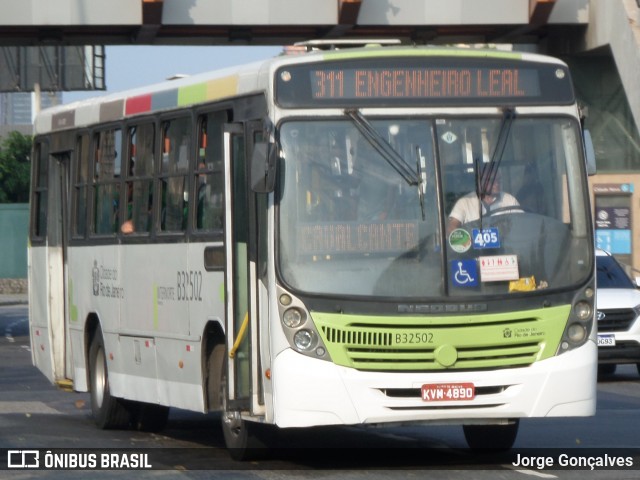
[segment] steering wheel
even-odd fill
[[[522,207],[518,205],[513,205],[511,206],[507,206],[501,207],[494,209],[489,209],[488,212],[483,215],[485,217],[489,217],[503,213],[524,213],[528,211]]]

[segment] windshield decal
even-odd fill
[[[477,259],[480,266],[480,274],[483,282],[506,281],[515,280],[519,280],[518,261],[517,255],[498,255],[494,256],[482,256]]]
[[[450,261],[450,275],[454,287],[476,287],[479,283],[478,281],[477,264],[475,260],[461,260],[459,259]]]
[[[453,132],[449,131],[447,131],[441,136],[442,140],[449,144],[453,144],[457,139],[458,137]]]
[[[473,249],[493,249],[501,247],[500,237],[498,228],[494,227],[489,228],[479,229],[472,229]]]
[[[462,253],[466,252],[471,249],[472,241],[471,237],[465,229],[459,228],[451,232],[448,239],[450,248],[454,251],[458,253]]]

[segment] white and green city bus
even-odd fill
[[[201,412],[220,411],[226,443],[239,458],[258,442],[259,424],[283,428],[327,425],[460,424],[471,447],[512,447],[520,418],[594,415],[597,352],[594,322],[594,249],[588,193],[585,143],[569,71],[562,61],[532,54],[483,50],[394,46],[322,51],[274,58],[257,64],[190,77],[46,110],[35,121],[29,260],[30,331],[34,364],[51,380],[91,394],[92,410],[99,428],[161,429],[171,407]],[[498,183],[517,201],[499,209],[476,201]],[[450,229],[448,214],[461,196],[471,203],[469,220]]]

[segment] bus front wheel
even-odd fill
[[[89,362],[90,380],[92,413],[97,426],[102,429],[113,429],[128,428],[130,421],[130,413],[124,401],[111,396],[110,390],[108,370],[103,337],[101,332],[98,328],[90,345],[89,354]]]
[[[244,461],[262,458],[266,455],[267,449],[263,436],[266,432],[262,425],[242,419],[239,411],[230,410],[227,401],[227,379],[226,375],[227,367],[227,352],[224,344],[219,344],[214,347],[209,359],[209,372],[208,387],[210,400],[214,406],[219,406],[221,410],[221,424],[225,445],[233,459],[239,461]],[[220,396],[215,400],[216,395]]]
[[[519,419],[515,419],[513,422],[505,425],[463,425],[464,435],[468,445],[472,450],[485,451],[500,451],[509,450],[513,445],[517,436],[519,425]]]
[[[249,421],[243,420],[240,416],[239,412],[231,411],[222,411],[222,427],[225,444],[231,456],[234,460],[243,461],[259,459],[264,457],[266,453],[266,446],[260,437],[259,433],[260,425]]]

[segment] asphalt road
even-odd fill
[[[526,479],[531,477],[572,479],[597,478],[640,478],[640,377],[634,365],[619,367],[616,374],[600,379],[598,391],[598,411],[596,417],[523,420],[514,451],[500,456],[477,455],[467,450],[461,427],[454,426],[424,426],[372,429],[337,427],[290,431],[277,437],[277,447],[261,460],[242,464],[232,460],[225,449],[217,415],[205,415],[173,409],[166,429],[160,434],[131,431],[99,430],[93,424],[88,394],[65,392],[53,386],[31,363],[26,306],[0,306],[0,468],[7,465],[1,456],[10,450],[36,450],[43,456],[48,450],[53,454],[75,452],[94,455],[99,463],[102,454],[111,452],[142,455],[154,469],[136,473],[136,477],[153,478],[293,479],[300,478],[380,479],[431,478],[458,479]],[[589,456],[630,458],[634,466],[617,470],[598,468],[593,470],[537,468],[544,460],[536,457],[524,466],[515,465],[518,453],[528,456],[542,457],[564,453],[569,457]],[[71,468],[63,471],[0,470],[0,478],[83,478],[88,473]],[[90,476],[115,477],[131,476],[132,471],[92,471]]]

